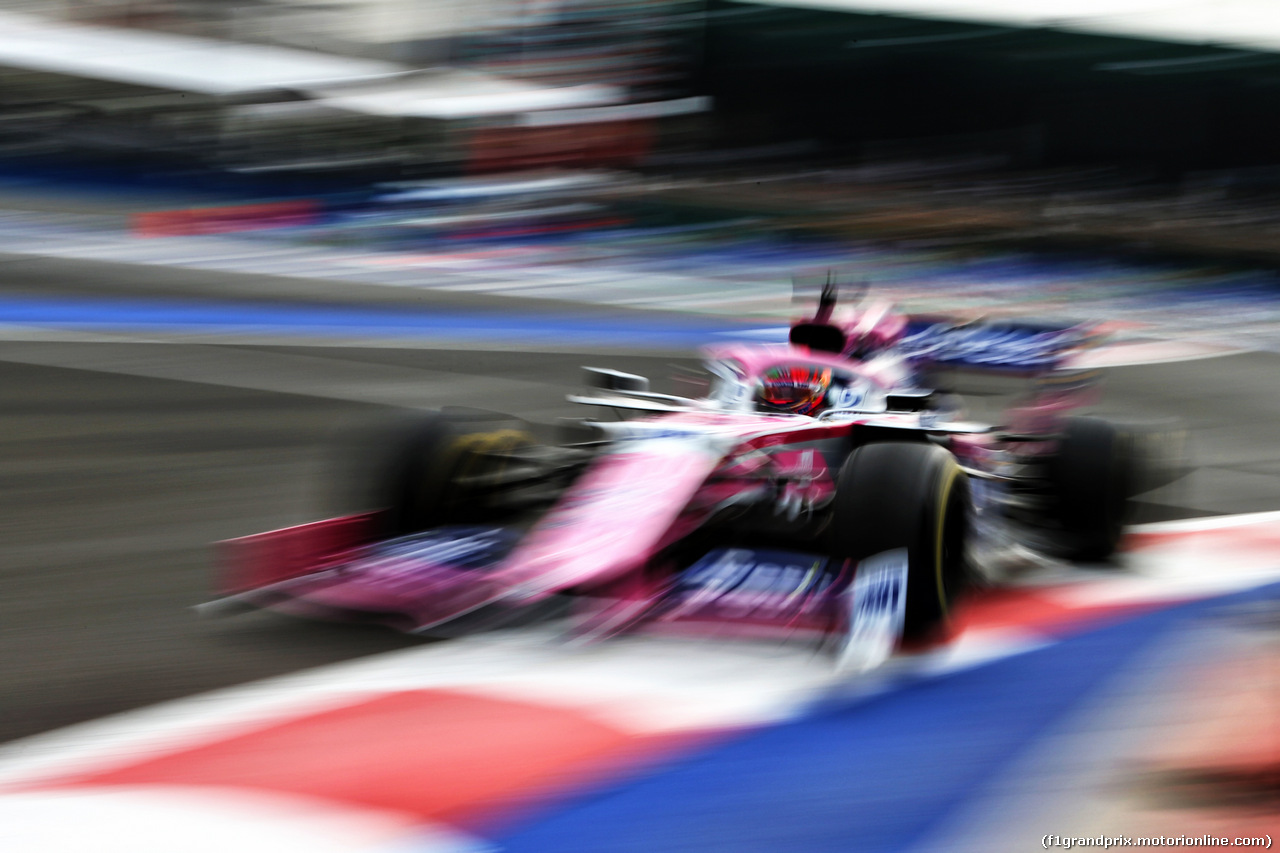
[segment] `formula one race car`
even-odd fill
[[[1071,413],[1088,400],[1092,376],[1070,368],[1073,358],[1095,338],[1090,327],[1002,322],[961,323],[900,315],[884,304],[860,305],[847,322],[833,319],[838,287],[826,286],[813,316],[793,325],[786,345],[729,345],[708,352],[709,392],[699,400],[654,393],[642,377],[589,367],[590,392],[569,399],[623,414],[622,420],[582,420],[578,441],[540,445],[527,432],[484,414],[424,413],[387,445],[382,462],[368,467],[377,495],[366,512],[224,542],[221,601],[315,617],[376,620],[412,631],[449,635],[501,625],[542,612],[570,613],[570,631],[590,639],[635,629],[810,636],[863,665],[883,659],[902,639],[929,637],[944,627],[957,596],[999,556],[1018,550],[1073,560],[1105,561],[1116,549],[1130,499],[1172,475],[1156,470],[1153,436]],[[943,365],[1010,372],[1029,377],[1035,390],[996,427],[962,420],[959,398],[922,387],[925,376]]]

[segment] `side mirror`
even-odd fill
[[[611,391],[648,393],[650,385],[648,377],[631,374],[609,369],[590,367],[583,367],[586,387]]]
[[[935,392],[931,390],[901,390],[887,394],[887,410],[891,412],[914,412],[923,411],[935,402]]]

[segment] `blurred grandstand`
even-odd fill
[[[530,170],[614,169],[640,176],[618,193],[671,221],[763,218],[784,231],[934,243],[992,241],[1061,246],[1096,244],[1275,261],[1280,215],[1280,159],[1272,149],[1280,68],[1280,16],[1249,0],[1209,4],[1118,1],[1105,7],[1066,0],[1024,8],[999,3],[901,0],[584,0],[417,4],[396,0],[308,3],[274,0],[236,6],[193,0],[29,3],[0,14],[0,177],[8,187],[44,180],[175,187],[249,197],[322,196],[388,184]]]

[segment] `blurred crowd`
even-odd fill
[[[773,128],[774,142],[734,131],[743,109],[729,119],[703,91],[703,31],[711,17],[737,14],[720,4],[690,0],[510,0],[411,2],[403,0],[264,1],[232,5],[204,0],[27,0],[0,8],[0,185],[20,185],[38,175],[131,183],[163,179],[181,187],[222,190],[250,202],[283,197],[323,197],[354,189],[387,197],[384,188],[438,187],[441,180],[516,172],[610,173],[609,185],[560,194],[551,205],[540,191],[474,199],[461,211],[456,200],[408,204],[417,227],[607,227],[634,220],[637,205],[662,212],[657,223],[754,220],[780,233],[941,245],[984,243],[1051,248],[1099,248],[1273,264],[1280,254],[1280,166],[1241,166],[1177,171],[1138,162],[1048,166],[1027,154],[1041,144],[1022,130],[851,145],[805,136],[812,128]],[[621,200],[630,209],[621,219],[609,205]]]

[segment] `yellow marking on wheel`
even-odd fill
[[[484,454],[506,452],[524,443],[531,443],[528,434],[520,430],[506,429],[483,433],[474,433],[458,437],[450,447],[450,453],[455,458],[463,454],[468,454],[461,468],[453,473],[452,480],[461,479],[470,474],[473,468]],[[451,495],[449,500],[456,503],[456,498]]]
[[[941,489],[940,511],[938,515],[935,559],[937,592],[941,611],[944,619],[949,616],[949,605],[946,599],[946,595],[943,574],[943,557],[945,525],[950,492],[960,473],[959,467],[952,462],[949,468]]]

